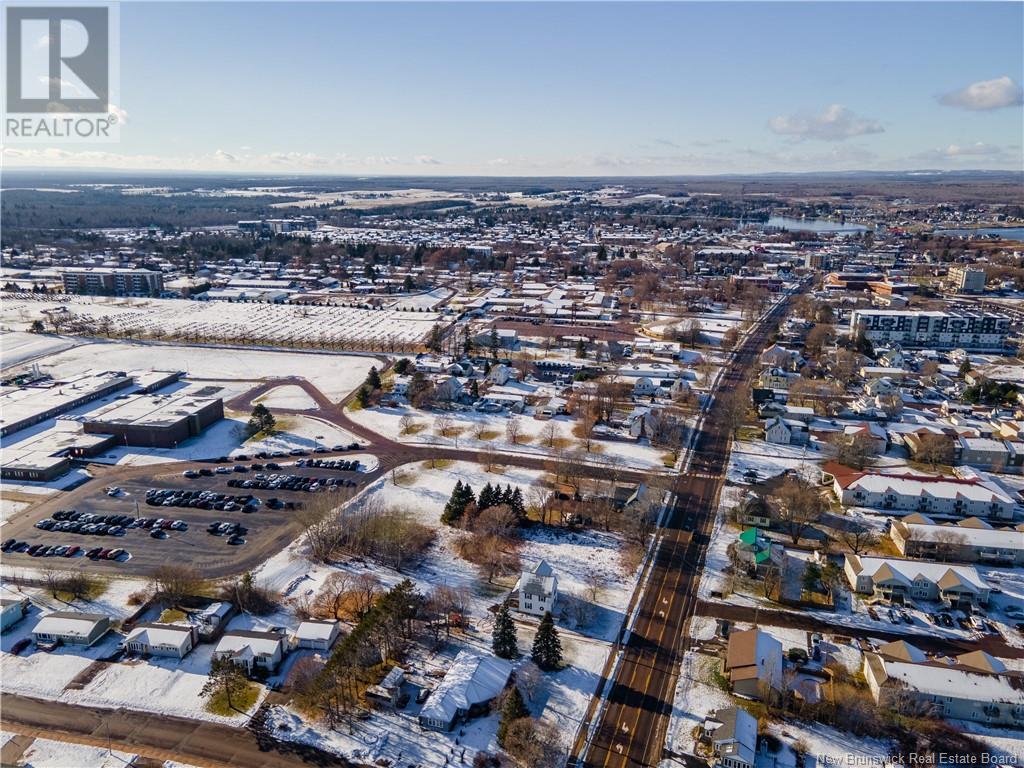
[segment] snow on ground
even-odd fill
[[[224,342],[287,344],[299,340],[320,342],[324,344],[353,343],[377,347],[384,341],[402,344],[423,342],[440,318],[437,313],[403,311],[392,309],[372,310],[338,306],[317,306],[142,298],[67,296],[55,301],[28,294],[5,294],[2,318],[8,325],[25,330],[34,319],[45,319],[42,311],[65,307],[69,318],[76,321],[109,322],[115,333],[145,337],[156,331],[172,336],[196,337]]]
[[[84,370],[101,368],[107,370],[183,370],[191,380],[258,381],[269,375],[276,377],[294,376],[307,379],[332,401],[340,401],[363,382],[371,366],[380,363],[372,357],[347,354],[263,351],[231,347],[183,346],[173,344],[114,341],[83,343],[76,339],[76,346],[47,356],[37,361],[42,371],[58,378],[80,373]]]
[[[35,738],[18,759],[17,765],[27,768],[123,768],[134,764],[137,755],[116,750],[111,751],[106,748],[74,743]]]
[[[589,601],[591,584],[597,584],[591,620],[576,632],[564,626],[559,627],[568,668],[546,677],[530,703],[531,710],[557,724],[566,749],[592,697],[635,584],[636,574],[624,573],[619,563],[619,538],[600,531],[567,531],[537,527],[524,530],[521,556],[525,568],[545,558],[558,574],[560,595],[574,594]],[[470,629],[438,653],[408,660],[409,673],[444,665],[462,647],[471,646],[488,653],[492,620],[487,609],[508,592],[514,578],[495,585],[487,584],[475,567],[457,556],[454,546],[461,532],[440,525],[439,517],[456,481],[468,482],[477,494],[486,483],[518,486],[525,492],[544,473],[512,467],[499,474],[486,472],[482,466],[461,462],[432,469],[425,463],[407,465],[397,471],[398,486],[390,475],[378,479],[352,502],[353,507],[376,503],[404,507],[419,521],[436,529],[437,537],[419,563],[400,574],[378,566],[371,569],[388,586],[407,576],[423,591],[440,584],[466,588],[470,593]],[[357,722],[354,733],[329,732],[315,724],[299,722],[294,711],[276,707],[273,719],[280,737],[319,745],[340,753],[361,756],[374,761],[382,757],[438,765],[455,750],[456,763],[462,747],[467,747],[468,763],[475,749],[492,749],[496,716],[475,720],[451,734],[423,733],[411,721],[419,707],[413,703],[400,713],[375,713],[370,720]],[[302,557],[302,543],[296,543],[272,558],[255,574],[259,580],[289,596],[314,594],[334,569],[360,570],[355,562],[331,566],[311,564]],[[528,651],[538,622],[535,618],[516,615],[522,652]]]
[[[733,702],[729,694],[711,683],[713,673],[719,663],[716,657],[701,654],[691,650],[686,652],[681,662],[670,721],[666,737],[666,750],[693,754],[695,741],[692,734],[693,729],[701,724],[707,715],[719,708],[731,706]]]
[[[76,339],[46,334],[40,334],[17,331],[3,333],[0,337],[0,350],[2,350],[2,359],[0,365],[5,368],[43,356],[63,350],[81,343]]]
[[[959,720],[951,720],[950,722],[965,732],[971,734],[988,746],[994,755],[1003,758],[1003,765],[1020,765],[1024,758],[1024,730],[1019,729],[988,727],[979,723]],[[992,765],[1001,764],[993,761]],[[1008,762],[1008,757],[1013,759]]]
[[[284,385],[271,390],[256,400],[270,409],[279,408],[293,410],[312,410],[318,407],[316,401],[303,389],[296,385]]]
[[[80,690],[68,689],[59,697],[61,701],[80,705],[113,708],[123,707],[162,714],[238,725],[245,721],[258,707],[267,691],[263,688],[250,710],[227,717],[207,712],[201,693],[202,687],[207,680],[215,644],[203,642],[183,659],[154,657],[145,660],[134,658],[107,665]]]
[[[4,481],[3,487],[6,492],[12,492],[37,495],[41,497],[53,494],[59,491],[73,488],[90,479],[92,475],[84,468],[75,468],[69,472],[51,481],[44,482],[23,480],[19,481]]]
[[[876,765],[874,761],[896,752],[896,745],[884,740],[867,737],[861,737],[818,723],[803,721],[788,720],[783,722],[773,722],[767,725],[767,730],[788,746],[800,741],[807,749],[807,754],[817,758],[817,765]],[[787,749],[788,755],[780,754],[779,767],[796,764],[795,757],[791,751]]]
[[[576,420],[562,416],[547,420],[539,420],[527,415],[511,416],[500,414],[486,414],[475,411],[455,411],[445,414],[451,417],[454,429],[462,431],[458,436],[444,437],[437,434],[435,423],[438,414],[405,407],[374,407],[351,411],[349,417],[389,439],[406,443],[533,455],[550,455],[554,448],[548,446],[544,430],[553,422],[558,428],[554,450],[557,450],[558,440],[567,441],[570,450],[582,450],[582,443],[571,434]],[[645,440],[592,440],[594,450],[585,456],[588,462],[597,464],[606,463],[636,469],[664,469],[664,450],[652,447]],[[516,445],[507,438],[506,427],[511,417],[517,420],[521,430]],[[401,419],[408,414],[421,429],[413,434],[402,434]],[[479,426],[487,430],[491,439],[478,439],[473,436],[474,429]]]
[[[732,448],[728,470],[728,480],[733,483],[749,483],[745,478],[745,473],[751,470],[755,471],[759,480],[765,481],[792,469],[799,469],[804,465],[811,466],[827,458],[818,442],[813,440],[809,446],[781,445],[759,441],[736,441]]]
[[[7,498],[0,498],[0,526],[11,518],[29,506],[29,502],[11,500]]]
[[[94,462],[124,465],[152,464],[179,461],[190,461],[242,454],[251,455],[258,452],[289,451],[293,449],[313,450],[317,447],[347,446],[355,442],[365,443],[346,431],[325,420],[305,415],[281,415],[277,417],[279,431],[272,436],[247,440],[245,432],[248,414],[225,412],[225,418],[208,427],[203,433],[182,443],[175,448],[149,448],[133,446],[118,447],[94,458]]]

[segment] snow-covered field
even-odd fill
[[[737,440],[733,445],[728,468],[728,480],[733,483],[746,483],[745,474],[752,470],[757,473],[758,480],[765,481],[783,473],[788,470],[814,466],[828,457],[828,449],[814,440],[807,446],[783,445],[775,444],[760,440],[754,441]]]
[[[349,417],[389,439],[407,443],[502,453],[511,452],[534,455],[549,455],[563,446],[572,451],[583,451],[583,445],[572,433],[575,421],[569,417],[560,416],[550,420],[539,420],[527,415],[486,414],[475,411],[454,411],[447,415],[452,419],[453,429],[461,434],[442,437],[436,430],[437,415],[409,407],[371,407],[350,412]],[[652,447],[646,441],[594,439],[591,452],[582,454],[588,463],[638,469],[664,469],[664,450]],[[507,435],[506,426],[511,418],[517,419],[520,430],[517,443],[513,444]],[[402,434],[401,420],[406,414],[412,418],[416,431],[412,434]],[[558,431],[552,448],[544,432],[550,424],[555,424]],[[485,429],[487,439],[474,438],[474,429]]]
[[[167,299],[70,296],[57,301],[39,299],[26,294],[6,294],[1,316],[5,324],[24,331],[34,319],[46,319],[42,311],[66,307],[70,319],[96,324],[109,322],[116,334],[152,335],[154,331],[171,336],[223,342],[250,342],[286,345],[297,343],[354,344],[380,349],[387,344],[417,344],[425,340],[440,316],[430,311],[372,310],[335,306],[315,306]]]
[[[37,334],[20,331],[12,331],[0,334],[0,367],[5,368],[46,355],[54,353],[73,346],[78,342],[74,339],[44,334]]]
[[[532,712],[556,723],[566,748],[591,699],[613,639],[621,623],[637,574],[625,572],[620,565],[618,536],[597,531],[568,531],[538,528],[524,529],[521,556],[525,568],[545,558],[558,575],[560,596],[574,595],[589,602],[591,584],[597,587],[588,624],[575,631],[563,625],[560,629],[568,668],[546,677],[530,703]],[[388,586],[408,577],[424,592],[437,585],[465,588],[470,596],[470,630],[438,653],[410,660],[411,675],[447,662],[461,647],[476,647],[488,653],[492,620],[488,609],[513,587],[514,578],[489,585],[474,566],[461,559],[454,549],[461,532],[439,525],[440,514],[457,480],[467,483],[478,493],[486,483],[510,484],[526,492],[542,473],[513,467],[498,475],[474,464],[458,462],[434,470],[423,464],[407,465],[397,472],[398,486],[390,475],[380,478],[352,502],[354,506],[377,503],[403,507],[421,523],[434,527],[438,535],[419,563],[399,573],[380,567],[371,569]],[[372,759],[408,759],[426,765],[443,765],[446,755],[458,758],[462,747],[467,747],[467,764],[475,750],[492,748],[496,716],[473,721],[452,734],[422,733],[411,720],[417,707],[412,705],[400,714],[376,713],[370,720],[357,722],[354,733],[328,732],[309,723],[298,723],[296,714],[285,709],[276,709],[274,719],[279,737],[313,743],[340,753]],[[302,557],[302,543],[297,543],[272,558],[256,574],[258,579],[288,594],[314,594],[336,567],[357,572],[365,567],[351,562],[335,566],[313,565]],[[537,623],[535,618],[517,616],[520,648],[527,652]]]
[[[105,748],[41,738],[35,738],[18,759],[17,765],[27,768],[122,768],[133,765],[138,755]]]
[[[310,410],[318,408],[316,402],[307,392],[297,385],[282,385],[271,390],[257,400],[270,409]]]
[[[261,351],[228,347],[187,346],[136,342],[104,341],[86,342],[75,338],[73,347],[47,356],[37,361],[41,370],[59,379],[91,369],[133,371],[138,370],[183,370],[191,381],[258,381],[268,377],[304,377],[333,401],[341,400],[363,382],[371,366],[380,364],[373,357],[322,353]]]

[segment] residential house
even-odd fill
[[[379,684],[369,686],[366,692],[368,698],[385,703],[392,707],[397,707],[402,687],[406,680],[405,670],[395,665],[388,672]]]
[[[420,711],[418,719],[422,727],[440,731],[450,731],[459,722],[486,713],[492,703],[504,690],[512,676],[512,665],[509,661],[463,649],[454,659],[444,677]]]
[[[462,383],[454,376],[449,376],[442,379],[436,384],[434,392],[436,399],[442,402],[453,402],[459,400],[462,396],[464,389]]]
[[[806,444],[809,438],[807,425],[801,422],[776,416],[766,420],[764,426],[765,440],[770,443],[786,445],[793,444]]]
[[[0,598],[0,632],[6,631],[10,627],[14,625],[28,614],[30,602],[27,598]]]
[[[723,768],[753,768],[756,762],[756,754],[758,727],[758,720],[743,708],[733,706],[717,710],[705,718],[702,728],[702,738],[710,745],[713,756],[712,766]]]
[[[863,672],[876,703],[890,706],[909,697],[922,708],[937,716],[960,720],[967,720],[991,726],[1024,727],[1024,677],[1018,672],[1009,672],[1001,661],[980,650],[950,658],[928,658],[920,651],[907,643],[895,644],[890,643],[873,652],[864,653]]]
[[[960,436],[955,449],[957,458],[961,464],[989,469],[996,472],[1000,472],[1006,467],[1011,453],[1003,441],[990,438]]]
[[[248,674],[258,669],[273,673],[284,657],[286,636],[279,632],[234,630],[225,633],[221,638],[213,654],[214,658],[230,658],[233,663],[244,668]]]
[[[737,522],[745,526],[753,526],[757,528],[771,528],[771,509],[763,497],[752,493],[746,497],[737,510]]]
[[[217,634],[234,611],[234,606],[228,602],[213,602],[202,609],[193,616],[198,623],[200,636],[205,639]]]
[[[857,593],[869,595],[897,604],[903,604],[911,600],[940,602],[945,606],[970,613],[976,608],[989,604],[990,587],[974,567],[963,565],[951,565],[926,561],[871,557],[846,554],[845,558],[844,573],[852,589]]]
[[[722,671],[729,677],[734,693],[739,696],[757,700],[762,700],[768,697],[770,691],[782,690],[783,659],[781,643],[773,637],[757,628],[730,634]]]
[[[122,647],[129,652],[153,656],[164,656],[182,659],[193,649],[196,641],[196,631],[189,625],[158,623],[142,623],[134,626],[121,643]]]
[[[514,381],[518,379],[518,371],[510,366],[502,363],[498,363],[493,365],[487,375],[487,379],[494,385],[503,386],[510,381]]]
[[[533,569],[523,571],[519,580],[518,599],[518,610],[525,613],[540,616],[553,610],[558,595],[558,583],[556,573],[545,560],[541,560]]]
[[[111,628],[110,617],[104,614],[69,611],[57,611],[46,615],[38,622],[32,632],[33,638],[37,644],[57,644],[92,646],[104,636]]]

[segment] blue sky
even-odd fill
[[[8,154],[10,164],[245,171],[529,175],[584,174],[658,174],[928,168],[1021,168],[1024,3],[760,3],[150,3],[122,2],[120,11],[121,109],[127,116],[117,145],[63,145]]]

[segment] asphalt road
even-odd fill
[[[700,432],[696,437],[688,470],[679,476],[675,488],[675,501],[657,540],[648,578],[640,580],[636,621],[631,632],[610,655],[602,683],[577,736],[568,764],[587,766],[655,766],[660,762],[676,685],[679,659],[687,646],[686,625],[697,609],[697,589],[724,479],[732,433],[722,410],[730,405],[716,398],[707,412]],[[751,369],[789,303],[785,302],[773,310],[743,341],[720,380],[718,392],[729,392],[748,379]],[[607,701],[599,712],[601,695],[609,684]]]
[[[133,711],[92,708],[4,693],[0,698],[5,730],[28,735],[121,750],[160,760],[173,760],[207,768],[278,768],[343,767],[351,765],[342,759],[314,748],[292,743],[279,743],[260,732],[202,721]]]

